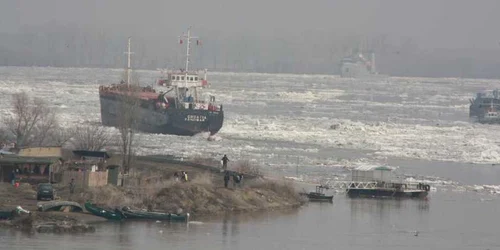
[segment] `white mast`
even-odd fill
[[[130,84],[130,79],[131,61],[131,54],[133,54],[133,52],[131,52],[131,37],[129,37],[128,40],[128,51],[124,53],[127,54],[127,72],[126,70],[127,78],[127,86],[131,85]]]
[[[187,37],[187,41],[186,58],[186,62],[185,67],[186,75],[189,70],[189,64],[190,48],[190,42],[191,44],[190,39],[191,41],[190,31],[191,27],[188,28]]]
[[[186,46],[186,55],[185,70],[186,76],[189,70],[189,61],[190,51],[191,39],[198,39],[198,37],[191,36],[190,31],[191,27],[189,27],[187,33],[187,35],[183,34],[180,38],[182,42],[182,38],[186,38],[187,41]]]
[[[188,28],[187,35],[185,35],[183,34],[180,38],[182,42],[182,38],[186,38],[187,42],[186,43],[186,59],[184,75],[184,83],[185,83],[184,87],[188,86],[187,82],[188,82],[189,61],[190,51],[191,39],[198,39],[198,37],[193,37],[190,32],[191,26]],[[197,87],[194,88],[195,96],[195,101],[197,101]]]

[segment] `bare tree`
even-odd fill
[[[43,100],[39,98],[35,98],[31,99],[27,93],[21,92],[12,95],[13,115],[7,118],[5,122],[6,127],[10,133],[12,133],[16,141],[16,147],[30,146],[36,144],[43,144],[49,131],[55,128],[57,122],[54,111],[50,109],[47,103]]]
[[[58,126],[55,128],[50,135],[50,138],[48,144],[50,145],[63,147],[67,143],[74,137],[75,132],[78,130],[70,128],[65,128]]]
[[[63,129],[58,127],[58,123],[55,112],[50,111],[52,110],[47,109],[41,117],[38,123],[35,125],[31,142],[30,144],[34,146],[47,146],[45,145],[55,146],[53,142],[54,137],[58,129]]]
[[[134,148],[136,140],[136,131],[137,127],[141,101],[139,97],[141,89],[138,85],[139,81],[137,75],[131,73],[131,82],[128,87],[124,87],[124,90],[118,100],[117,110],[118,112],[118,128],[120,135],[120,142],[122,158],[122,165],[124,173],[128,173],[132,164],[133,157],[135,154]]]
[[[2,127],[0,127],[0,149],[7,145],[13,139],[13,135],[6,128]]]
[[[96,125],[82,125],[76,127],[73,131],[73,135],[71,139],[71,143],[75,149],[82,150],[98,151],[102,150],[107,146],[111,145],[112,138],[111,134],[104,127]]]

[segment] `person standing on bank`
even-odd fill
[[[72,178],[69,184],[70,193],[71,195],[74,194],[75,188],[75,183],[73,178]]]
[[[10,177],[11,185],[15,186],[13,185],[15,185],[16,177],[15,170],[12,170],[11,175],[10,173]]]
[[[227,170],[227,164],[229,161],[228,157],[227,157],[225,154],[221,160],[223,164],[223,170]]]
[[[224,187],[227,188],[228,188],[228,184],[230,179],[230,176],[228,171],[226,171],[224,177]]]

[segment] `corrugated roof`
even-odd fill
[[[103,151],[96,151],[80,150],[76,150],[72,152],[74,153],[73,154],[80,156],[89,157],[106,158],[106,159],[110,158],[109,154],[107,152]]]
[[[51,164],[57,161],[57,159],[52,157],[29,157],[14,155],[3,155],[0,159],[0,164]]]
[[[363,165],[355,168],[354,170],[359,171],[369,171],[380,170],[391,171],[395,169],[397,169],[396,168],[388,166],[370,165]]]

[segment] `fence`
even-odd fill
[[[108,171],[95,172],[85,171],[63,171],[61,183],[64,185],[68,185],[72,179],[74,179],[76,187],[80,188],[95,187],[107,185],[108,181]]]

